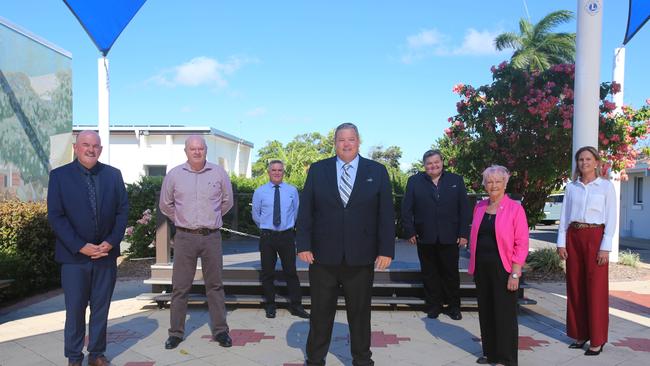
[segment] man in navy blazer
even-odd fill
[[[371,294],[375,268],[382,270],[388,267],[394,255],[395,229],[391,184],[386,168],[377,162],[360,157],[358,153],[360,141],[357,127],[349,122],[338,126],[335,132],[336,156],[316,162],[310,167],[301,198],[297,224],[296,246],[299,258],[309,264],[311,307],[310,328],[306,347],[307,365],[324,365],[329,347],[340,287],[344,294],[350,332],[351,353],[354,365],[375,365],[371,358],[370,344]]]
[[[120,253],[119,247],[125,232],[128,213],[128,199],[121,173],[117,168],[97,162],[102,150],[100,139],[96,131],[82,131],[77,137],[74,147],[76,158],[73,162],[51,171],[49,181],[47,202],[49,222],[56,236],[55,258],[61,265],[61,280],[65,298],[66,316],[64,332],[64,353],[70,365],[81,365],[84,357],[83,350],[85,334],[85,309],[90,305],[90,317],[88,342],[89,366],[103,366],[111,363],[105,358],[107,319],[117,271],[116,260]]]
[[[447,314],[454,320],[462,319],[460,308],[460,286],[458,269],[459,247],[467,246],[470,226],[470,213],[465,184],[462,177],[445,170],[442,154],[439,150],[428,150],[423,157],[424,172],[420,172],[410,177],[407,183],[402,205],[402,226],[406,237],[413,244],[417,244],[425,295],[428,317],[436,319],[443,310],[443,305],[448,303]]]

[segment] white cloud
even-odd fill
[[[407,37],[407,45],[409,49],[415,49],[432,46],[438,44],[442,42],[443,36],[438,30],[435,29],[421,30],[420,33],[413,35]]]
[[[473,28],[467,29],[461,45],[454,46],[449,35],[444,34],[436,29],[423,29],[418,33],[406,37],[405,45],[401,47],[403,51],[400,59],[402,63],[410,64],[420,60],[435,56],[471,55],[469,56],[494,55],[500,53],[493,47],[494,39],[501,31],[491,31],[487,30],[479,31]]]
[[[265,115],[267,111],[266,110],[264,107],[257,107],[253,109],[246,112],[245,115],[249,117],[259,117]]]
[[[470,27],[466,32],[462,45],[454,50],[453,54],[464,55],[494,55],[499,53],[494,46],[494,39],[502,32],[498,31],[490,31],[486,30],[482,31],[478,31]]]
[[[183,86],[194,87],[206,85],[221,88],[225,88],[228,84],[227,77],[233,74],[242,67],[242,65],[256,61],[252,59],[237,57],[232,57],[225,62],[221,62],[215,59],[203,56],[198,56],[180,65],[166,69],[150,78],[149,81],[159,85],[170,86]]]

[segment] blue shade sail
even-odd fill
[[[100,52],[101,52],[105,57],[118,37],[145,2],[147,0],[64,0],[64,2],[75,16],[91,38]]]
[[[644,25],[650,18],[650,1],[646,0],[629,0],[629,10],[627,28],[624,41],[623,42],[624,45],[628,43],[634,36]]]

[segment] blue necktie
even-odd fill
[[[95,183],[93,179],[92,173],[86,171],[86,181],[88,192],[88,196],[91,208],[93,213],[93,217],[95,225],[96,232],[98,227],[97,218],[97,199]]]
[[[274,185],[275,190],[274,195],[273,216],[273,225],[277,227],[281,224],[280,200],[280,198],[279,185]]]

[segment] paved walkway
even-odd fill
[[[107,356],[117,365],[141,366],[178,365],[300,365],[304,357],[304,349],[309,322],[292,316],[285,310],[279,310],[277,319],[266,319],[262,309],[241,307],[229,309],[228,319],[234,343],[233,348],[225,349],[211,341],[206,308],[201,304],[189,307],[186,339],[176,350],[165,350],[163,346],[169,322],[169,310],[160,310],[151,304],[133,299],[136,295],[149,289],[139,281],[120,281],[117,286],[110,313]],[[538,305],[521,307],[520,320],[520,365],[648,365],[650,354],[650,284],[646,281],[611,283],[610,340],[601,356],[588,358],[578,351],[566,348],[570,341],[565,334],[564,319],[565,308],[564,285],[555,283],[535,284],[526,294],[538,301]],[[476,309],[465,309],[463,321],[454,321],[443,315],[437,320],[428,319],[423,312],[405,308],[401,310],[374,310],[373,315],[372,351],[377,365],[473,365],[480,352],[478,317]],[[0,365],[66,365],[63,355],[63,335],[64,309],[62,294],[0,316]],[[347,323],[344,311],[338,311],[327,365],[351,365]]]
[[[205,304],[196,304],[189,307],[186,339],[176,350],[164,350],[169,322],[169,309],[160,310],[152,303],[134,299],[139,294],[150,291],[150,287],[139,281],[118,281],[113,299],[109,319],[107,355],[115,365],[142,366],[183,365],[301,365],[304,358],[304,348],[308,331],[308,321],[291,316],[286,310],[279,310],[276,319],[265,319],[263,310],[256,307],[229,307],[228,319],[234,344],[232,348],[222,348],[210,339],[207,310]],[[650,282],[646,281],[610,282],[610,323],[609,342],[599,357],[584,357],[580,351],[568,349],[569,340],[565,333],[565,288],[563,283],[535,283],[526,292],[527,296],[538,301],[537,305],[522,306],[519,318],[519,364],[524,365],[650,365]],[[475,365],[475,360],[481,353],[477,308],[464,309],[464,320],[454,321],[443,315],[433,321],[419,310],[405,307],[397,310],[378,308],[372,314],[372,352],[376,365]],[[59,290],[45,298],[8,309],[0,309],[0,366],[37,365],[66,365],[63,352],[64,300]],[[351,365],[348,330],[345,311],[338,311],[327,365]],[[532,236],[536,242],[531,245],[547,245],[542,236],[551,234],[536,230]],[[253,256],[247,249],[239,254]]]

